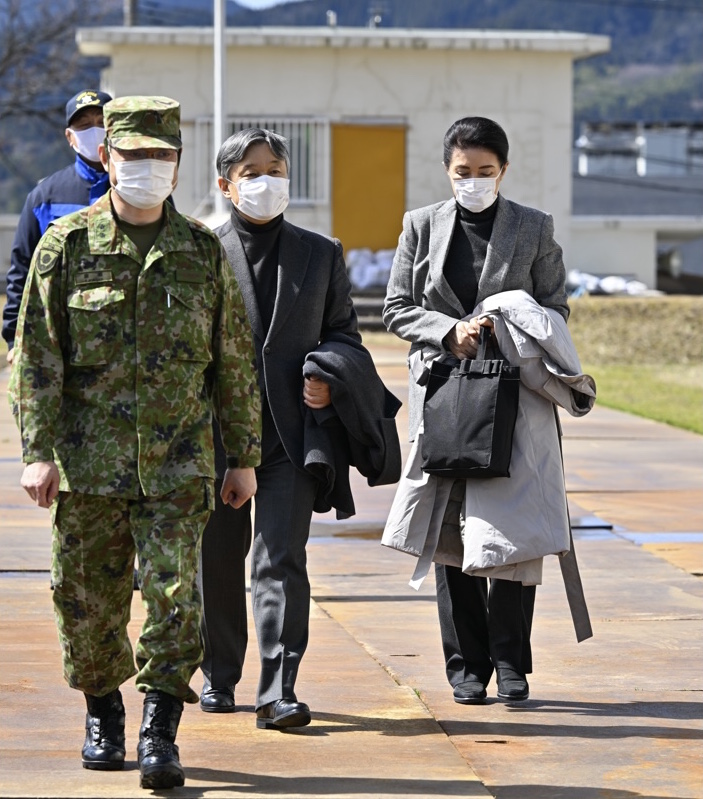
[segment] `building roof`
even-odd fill
[[[573,176],[572,191],[572,211],[574,215],[595,216],[672,216],[703,217],[703,178],[699,175],[645,177],[614,175]]]
[[[610,48],[610,37],[573,32],[490,30],[459,30],[336,27],[247,27],[225,29],[227,46],[248,47],[409,49],[518,51],[566,53],[577,59],[608,52]],[[209,47],[213,46],[213,29],[209,27],[81,27],[76,36],[80,51],[86,55],[110,55],[113,46],[136,45],[168,45]]]

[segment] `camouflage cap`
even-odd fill
[[[182,146],[180,134],[180,104],[170,98],[158,96],[128,96],[115,99],[104,106],[104,125],[107,138],[111,145],[119,149],[164,148],[179,150]]]

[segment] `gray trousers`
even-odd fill
[[[256,470],[258,486],[255,502],[255,516],[251,566],[252,605],[261,661],[261,670],[256,702],[256,708],[281,698],[296,700],[294,689],[300,663],[308,644],[310,589],[307,570],[306,546],[318,483],[314,477],[298,469],[289,461],[281,445],[277,457],[269,458]]]
[[[306,547],[318,483],[312,476],[296,468],[287,457],[266,407],[264,416],[262,464],[256,470],[258,488],[254,501],[255,512],[251,565],[252,607],[260,654],[261,670],[256,702],[256,708],[281,698],[296,699],[294,688],[300,663],[308,643],[310,588],[307,572]],[[204,641],[203,673],[214,687],[233,687],[240,679],[247,643],[244,563],[251,538],[251,516],[248,508],[237,511],[224,506],[218,496],[217,507],[204,534],[200,576],[204,608],[202,629]]]

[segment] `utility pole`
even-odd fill
[[[137,13],[137,0],[123,0],[123,22],[124,26],[129,27],[136,25]]]
[[[213,132],[213,160],[214,160],[225,137],[225,127],[226,113],[225,109],[226,95],[226,45],[225,41],[226,25],[226,0],[214,0],[214,26],[213,30],[214,40],[214,109]],[[225,213],[225,199],[216,187],[214,209],[216,213]],[[216,166],[215,169],[215,180],[217,179]]]

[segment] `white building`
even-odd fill
[[[609,50],[609,38],[578,33],[360,28],[287,28],[230,28],[226,30],[228,134],[242,126],[259,125],[274,128],[288,137],[292,146],[292,203],[287,215],[292,221],[341,239],[346,249],[390,249],[396,245],[404,210],[449,198],[450,191],[441,161],[443,133],[460,116],[481,115],[496,119],[506,130],[511,144],[510,167],[500,190],[511,199],[546,210],[554,215],[557,238],[564,248],[567,268],[600,275],[628,275],[652,288],[656,287],[657,251],[703,235],[703,213],[681,214],[671,202],[660,202],[647,211],[624,212],[593,196],[589,210],[573,216],[572,62]],[[214,177],[213,131],[213,28],[113,27],[80,29],[77,37],[82,54],[108,57],[111,65],[102,73],[102,87],[114,95],[163,94],[181,101],[184,153],[176,199],[178,209],[215,223],[210,215]],[[8,253],[12,224],[0,219],[3,250]]]
[[[442,137],[451,123],[465,115],[493,117],[505,128],[511,144],[510,167],[501,189],[508,197],[553,213],[558,239],[569,255],[571,216],[572,100],[572,65],[575,60],[608,51],[609,38],[576,33],[348,28],[290,28],[231,28],[226,31],[228,131],[255,124],[274,128],[290,138],[293,148],[293,202],[288,215],[291,221],[340,238],[346,248],[368,247],[374,250],[396,246],[404,210],[449,198],[450,190],[442,163]],[[116,27],[80,29],[77,37],[82,54],[109,57],[110,65],[102,74],[102,87],[114,95],[163,94],[181,101],[184,156],[175,200],[180,210],[202,216],[209,211],[207,199],[214,183],[211,124],[213,116],[213,29]]]
[[[626,264],[638,264],[641,275],[650,276],[653,259],[659,254],[659,269],[675,279],[681,274],[703,276],[703,125],[680,123],[624,123],[585,123],[576,144],[574,165],[578,172],[573,184],[572,205],[572,236],[573,266],[592,272],[637,273],[636,269],[628,269]]]

